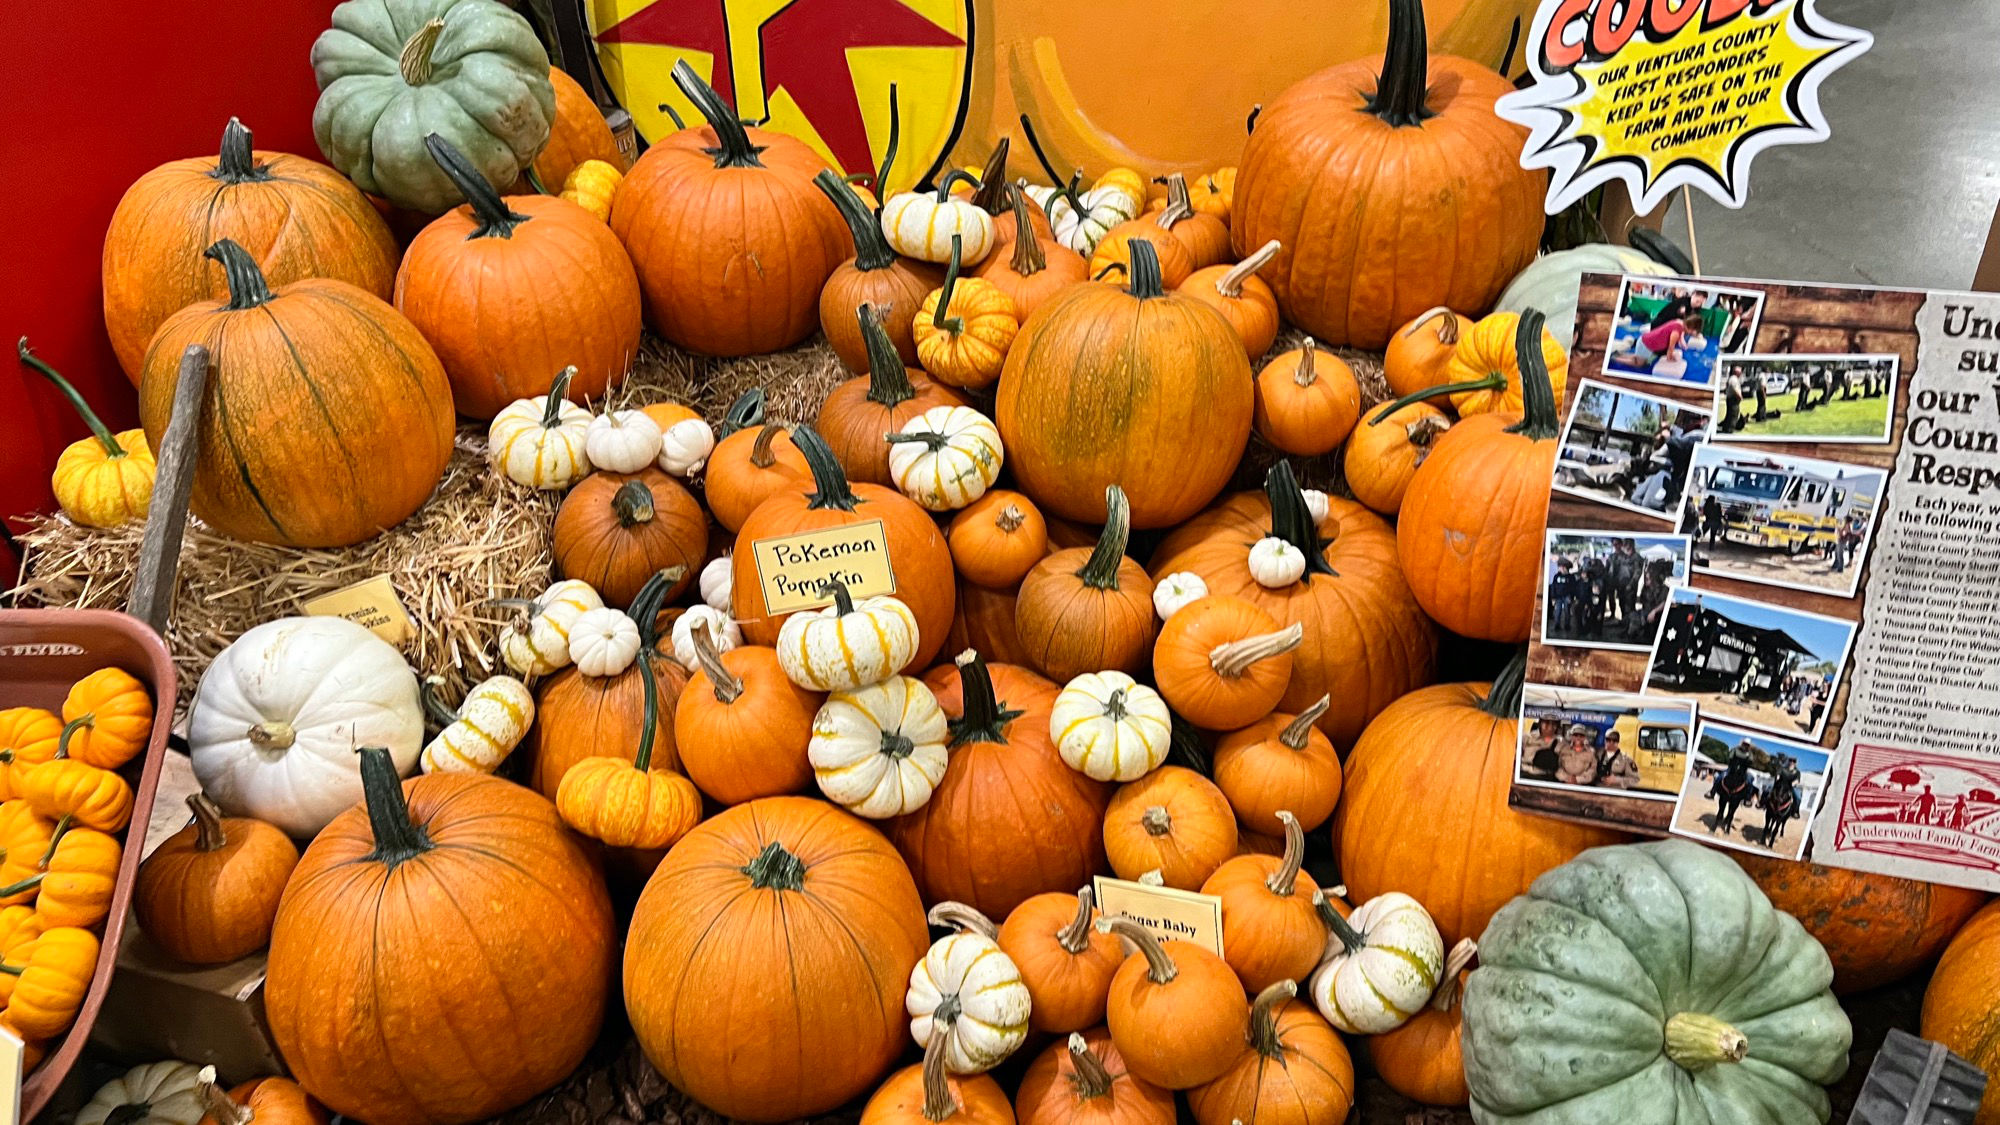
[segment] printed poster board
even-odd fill
[[[2000,297],[1981,294],[1591,274],[1582,283],[1528,673],[1512,803],[1518,809],[1756,853],[2000,891]]]

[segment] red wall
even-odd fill
[[[63,446],[88,432],[49,385],[22,369],[12,355],[15,340],[27,334],[39,355],[69,377],[115,430],[137,424],[133,390],[115,361],[102,326],[99,272],[103,232],[122,193],[140,174],[167,160],[214,152],[227,118],[236,114],[254,131],[257,147],[320,156],[310,130],[316,89],[307,59],[311,43],[328,21],[335,0],[207,0],[195,5],[153,0],[105,0],[84,10],[71,3],[24,0],[0,5],[0,41],[13,45],[0,86],[0,180],[11,187],[0,213],[0,245],[8,249],[4,281],[0,280],[0,466],[0,517],[52,508],[47,476]]]

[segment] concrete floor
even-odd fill
[[[1833,20],[1874,33],[1874,48],[1829,77],[1819,94],[1833,137],[1822,145],[1775,147],[1757,157],[1750,174],[1751,192],[1743,210],[1731,211],[1696,192],[1694,210],[1704,272],[1739,277],[1961,289],[1969,285],[2000,196],[2000,70],[1991,47],[2000,40],[2000,0],[1820,0],[1818,10]],[[1687,242],[1681,208],[1675,205],[1664,229],[1676,242]]]

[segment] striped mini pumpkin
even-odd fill
[[[566,488],[589,473],[592,467],[586,453],[586,435],[592,417],[586,409],[566,400],[565,395],[577,368],[571,367],[558,374],[548,395],[514,401],[494,416],[488,431],[488,456],[511,481],[538,489],[557,490]]]
[[[964,406],[942,406],[929,409],[904,424],[898,433],[888,435],[890,476],[900,491],[929,511],[954,511],[965,507],[983,495],[996,482],[1005,458],[1001,438],[993,422],[977,411]]]
[[[1321,907],[1321,917],[1333,934],[1329,954],[1311,980],[1311,993],[1317,1009],[1336,1029],[1351,1034],[1380,1035],[1402,1025],[1426,1005],[1441,978],[1444,958],[1443,940],[1432,918],[1416,900],[1399,892],[1389,892],[1369,900],[1344,919],[1329,906]]]
[[[1076,675],[1058,696],[1050,714],[1050,733],[1065,764],[1094,780],[1125,782],[1142,777],[1164,761],[1170,744],[1171,722],[1168,707],[1158,693],[1124,673],[1116,670]]]
[[[877,683],[901,671],[915,656],[920,638],[915,615],[905,603],[892,596],[876,596],[854,601],[844,586],[835,582],[835,604],[819,611],[795,613],[784,621],[776,645],[781,667],[792,682],[805,689],[827,692],[850,690]]]
[[[537,598],[523,604],[526,614],[502,633],[500,644],[502,657],[510,669],[522,676],[547,675],[571,664],[568,650],[570,629],[582,613],[604,606],[601,597],[594,588],[582,580],[569,579],[553,583]]]
[[[532,695],[522,682],[507,676],[493,676],[474,687],[443,729],[424,748],[420,757],[422,772],[493,772],[523,738],[534,719],[535,707]],[[434,697],[426,691],[427,702],[435,703]]]
[[[994,923],[966,905],[947,901],[934,906],[927,919],[935,926],[955,926],[960,930],[936,941],[912,971],[906,999],[911,1035],[917,1042],[929,1045],[935,1030],[942,1029],[945,1067],[953,1074],[985,1073],[1006,1059],[1025,1040],[1032,1000],[1017,965],[998,947]]]

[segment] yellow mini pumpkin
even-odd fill
[[[14,707],[0,711],[0,800],[9,800],[19,795],[19,782],[35,765],[53,759],[60,745],[64,722],[54,713],[37,707]]]
[[[115,836],[93,829],[72,826],[62,830],[33,875],[0,889],[0,899],[31,891],[36,893],[34,909],[43,926],[97,927],[108,915],[123,850]]]
[[[86,929],[56,926],[19,948],[0,964],[0,975],[8,976],[11,986],[3,1020],[27,1038],[44,1039],[63,1034],[74,1020],[92,978],[99,951],[98,939]]]
[[[582,162],[572,169],[562,184],[560,196],[577,204],[602,221],[608,221],[612,199],[624,176],[615,166],[603,160],[590,159]]]
[[[67,754],[74,759],[105,769],[117,769],[143,750],[152,732],[155,706],[145,686],[123,669],[108,666],[94,672],[73,684],[64,702],[61,714],[68,732]]]
[[[78,524],[106,529],[147,517],[156,469],[154,457],[142,428],[112,434],[71,383],[32,352],[25,336],[16,345],[21,362],[54,384],[89,427],[92,436],[72,443],[60,454],[50,483],[63,513]]]
[[[1525,411],[1522,380],[1516,348],[1520,314],[1508,310],[1490,314],[1460,331],[1444,368],[1444,382],[1408,393],[1380,412],[1383,416],[1411,403],[1446,394],[1460,419],[1486,413],[1521,414]],[[1569,357],[1563,345],[1544,327],[1541,334],[1541,350],[1556,404],[1564,402]]]
[[[1011,297],[993,283],[980,278],[960,277],[960,257],[955,246],[943,286],[931,292],[925,299],[912,325],[920,365],[940,382],[963,388],[985,388],[998,380],[1007,352],[1020,328],[1018,314]]]
[[[1091,192],[1101,192],[1107,189],[1115,190],[1121,193],[1129,200],[1132,212],[1136,214],[1146,206],[1148,193],[1147,182],[1141,174],[1130,167],[1115,166],[1108,169],[1094,181],[1091,188]]]
[[[24,881],[39,873],[44,860],[51,853],[56,829],[55,821],[36,813],[26,800],[16,798],[0,804],[0,882],[10,885]],[[30,903],[38,894],[38,884],[0,897],[0,902],[10,907]],[[0,952],[5,950],[5,941],[0,939]]]
[[[580,833],[615,847],[655,850],[670,847],[702,821],[702,797],[694,783],[679,772],[651,766],[659,704],[656,679],[648,669],[643,676],[645,708],[639,747],[633,761],[617,756],[591,756],[579,761],[564,773],[556,795],[557,811],[565,823]],[[648,661],[656,658],[650,652],[640,659]]]
[[[535,716],[534,696],[522,682],[509,676],[493,676],[477,685],[467,694],[457,711],[450,710],[434,695],[440,677],[427,678],[421,692],[426,707],[443,728],[424,748],[419,759],[423,772],[493,772],[522,740]]]
[[[122,831],[130,821],[134,797],[131,787],[119,774],[68,756],[66,748],[59,747],[57,755],[17,780],[22,796],[37,814],[52,820],[70,819],[73,823],[108,832]]]

